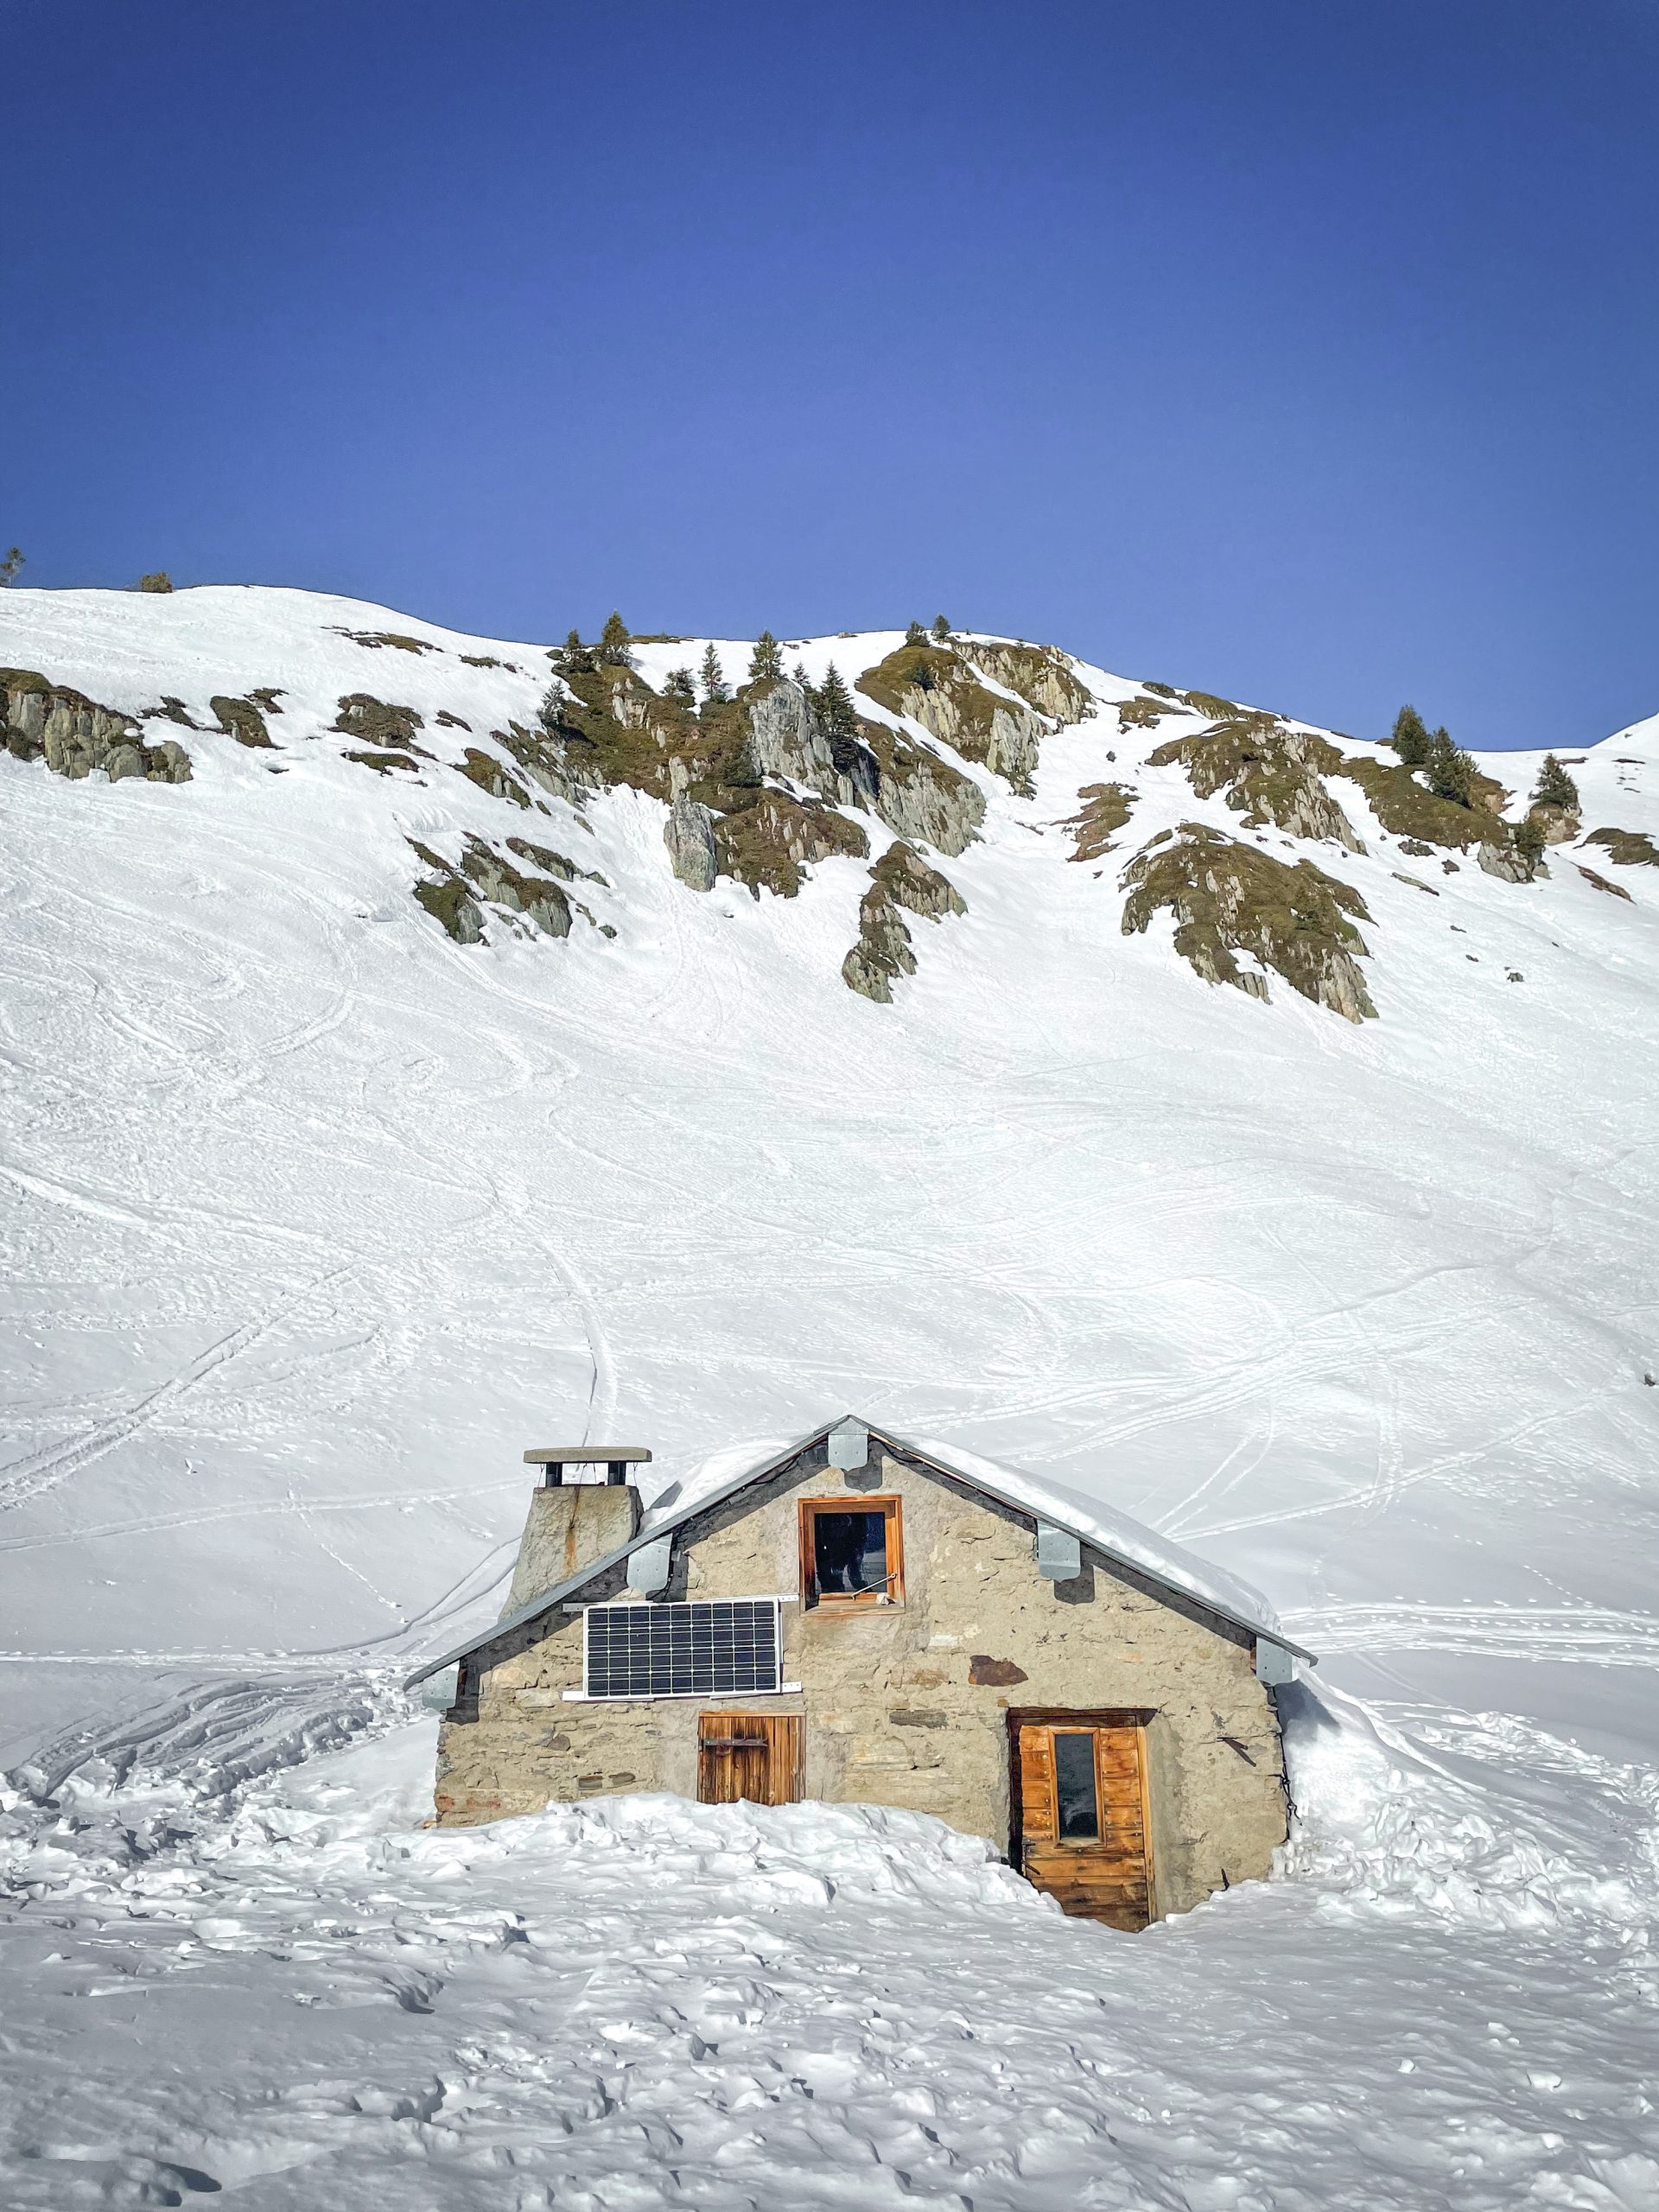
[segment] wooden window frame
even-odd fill
[[[903,1605],[905,1598],[902,1499],[898,1493],[856,1494],[806,1498],[798,1501],[798,1528],[801,1601],[805,1609],[849,1612]],[[885,1518],[888,1575],[885,1596],[874,1592],[843,1593],[818,1592],[815,1580],[816,1557],[815,1523],[820,1514],[879,1513]]]

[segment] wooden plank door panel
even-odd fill
[[[768,1805],[798,1802],[802,1787],[802,1722],[799,1715],[757,1715],[721,1712],[704,1713],[698,1719],[698,1802],[715,1803],[749,1802]]]
[[[1020,1723],[1015,1738],[1020,1799],[1020,1862],[1029,1881],[1051,1894],[1067,1914],[1092,1917],[1121,1928],[1138,1930],[1149,1923],[1153,1908],[1147,1832],[1144,1735],[1138,1726],[1094,1726],[1080,1716],[1078,1722]],[[1085,1800],[1077,1806],[1078,1825],[1093,1824],[1095,1834],[1065,1836],[1057,1735],[1091,1738],[1095,1807],[1091,1824]],[[1074,1751],[1067,1754],[1077,1789]]]

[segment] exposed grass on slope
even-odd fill
[[[1307,998],[1355,1022],[1376,1014],[1355,958],[1368,950],[1349,916],[1370,919],[1359,892],[1304,860],[1293,866],[1203,824],[1186,823],[1173,841],[1147,848],[1126,869],[1121,883],[1128,894],[1122,922],[1125,934],[1145,931],[1155,913],[1166,909],[1175,917],[1174,948],[1207,982],[1230,984],[1266,1001],[1270,995],[1264,975],[1239,964],[1236,954],[1247,952]]]
[[[1364,849],[1349,821],[1321,779],[1341,768],[1343,755],[1325,739],[1286,728],[1273,717],[1236,715],[1209,731],[1167,741],[1148,755],[1149,766],[1183,763],[1195,792],[1206,798],[1224,791],[1227,803],[1250,827],[1269,824],[1296,836],[1319,840],[1332,839],[1354,852]]]
[[[1115,783],[1102,783],[1084,786],[1077,794],[1082,803],[1079,813],[1070,818],[1065,826],[1073,831],[1075,849],[1070,858],[1077,861],[1094,861],[1116,849],[1112,841],[1117,832],[1128,823],[1138,795],[1132,787]]]

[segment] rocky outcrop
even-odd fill
[[[832,741],[804,688],[787,678],[775,678],[747,687],[743,696],[749,724],[751,757],[758,774],[785,779],[809,788],[830,803],[875,811],[881,778],[876,760],[863,736]]]
[[[1613,828],[1602,828],[1590,833],[1584,842],[1605,849],[1613,864],[1628,867],[1636,866],[1659,867],[1659,846],[1649,835]]]
[[[423,753],[415,742],[414,733],[424,728],[423,716],[413,708],[381,701],[374,696],[359,693],[342,696],[339,700],[334,729],[378,750],[396,749]],[[214,710],[244,702],[214,700]]]
[[[757,896],[763,887],[783,897],[797,895],[810,865],[833,856],[867,858],[869,849],[868,836],[858,824],[819,801],[804,800],[766,785],[745,796],[714,822],[714,834],[720,872],[746,884]]]
[[[1083,787],[1078,793],[1082,809],[1065,824],[1072,831],[1075,849],[1070,858],[1077,861],[1091,861],[1114,850],[1116,833],[1127,825],[1138,795],[1133,788],[1115,783],[1101,783]]]
[[[542,933],[553,938],[567,937],[571,926],[571,907],[558,882],[525,874],[476,836],[467,836],[459,863],[451,864],[426,845],[410,838],[411,848],[432,874],[414,886],[414,896],[459,944],[481,942],[485,933],[480,898],[518,916]]]
[[[465,748],[462,760],[456,765],[457,772],[493,798],[505,799],[525,810],[531,804],[530,795],[521,782],[494,756],[474,747]]]
[[[1090,718],[1096,713],[1093,699],[1065,656],[1052,646],[969,640],[960,648],[971,665],[1059,724],[1073,724]]]
[[[1550,800],[1536,800],[1529,806],[1527,820],[1537,828],[1546,847],[1570,842],[1580,836],[1582,825],[1580,815],[1577,809]]]
[[[1584,879],[1598,890],[1632,903],[1630,893],[1624,887],[1614,883],[1592,869],[1579,864],[1578,871]]]
[[[161,783],[181,783],[191,779],[190,758],[175,741],[146,744],[135,718],[93,702],[69,687],[53,684],[35,671],[0,668],[0,724],[7,749],[18,760],[43,760],[49,769],[73,780],[101,770],[111,783],[134,777]]]
[[[675,877],[698,893],[713,891],[718,874],[718,859],[714,829],[714,817],[708,808],[683,793],[674,800],[663,833]]]
[[[1149,766],[1183,763],[1195,793],[1205,798],[1224,791],[1226,805],[1240,813],[1249,827],[1271,825],[1292,835],[1313,840],[1333,840],[1352,852],[1364,849],[1352,826],[1321,779],[1342,769],[1343,757],[1336,747],[1312,734],[1292,730],[1270,715],[1244,715],[1236,712],[1211,730],[1167,741],[1148,754]]]
[[[1358,785],[1383,830],[1416,845],[1464,849],[1486,842],[1508,842],[1513,832],[1501,817],[1507,794],[1495,779],[1477,774],[1471,785],[1472,804],[1466,806],[1432,793],[1408,764],[1382,762],[1363,755],[1346,755],[1331,772]]]
[[[1477,852],[1478,864],[1484,872],[1501,880],[1515,883],[1529,883],[1537,877],[1548,878],[1550,871],[1537,855],[1514,842],[1488,842],[1480,843]]]
[[[233,736],[240,744],[251,748],[274,749],[261,709],[251,699],[217,695],[210,699],[210,709],[217,719],[221,734]]]
[[[1188,823],[1152,842],[1125,870],[1121,886],[1128,894],[1121,925],[1126,935],[1146,931],[1155,913],[1167,909],[1175,921],[1174,948],[1207,982],[1229,984],[1265,1001],[1270,996],[1264,969],[1278,974],[1302,995],[1356,1023],[1376,1014],[1356,958],[1368,950],[1349,916],[1370,919],[1359,893],[1305,860],[1293,866],[1205,825]],[[1239,953],[1252,956],[1260,967],[1241,967]]]
[[[860,717],[855,735],[836,739],[827,733],[808,694],[791,680],[782,678],[747,688],[742,695],[749,718],[751,756],[758,773],[785,778],[806,786],[833,805],[869,812],[900,837],[932,845],[950,857],[960,853],[976,836],[984,815],[984,797],[971,779],[887,726]]]
[[[913,849],[901,841],[894,843],[871,870],[871,884],[861,904],[861,935],[842,962],[842,976],[850,988],[879,1003],[891,1003],[893,982],[899,976],[914,974],[917,963],[901,909],[936,921],[966,912],[965,903],[947,879],[921,859]]]
[[[893,713],[906,715],[943,743],[1005,779],[1018,795],[1030,796],[1042,738],[1051,729],[1049,721],[1028,706],[1016,704],[989,690],[963,658],[949,645],[903,646],[860,677],[856,688]]]

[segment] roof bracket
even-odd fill
[[[1035,1556],[1040,1574],[1053,1582],[1076,1580],[1082,1573],[1081,1543],[1077,1535],[1057,1525],[1039,1521],[1036,1526]]]

